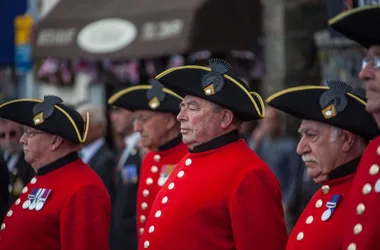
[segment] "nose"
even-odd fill
[[[368,64],[363,68],[362,68],[359,74],[359,78],[364,81],[372,80],[374,77],[374,73],[373,66],[372,66],[369,64]]]
[[[22,145],[27,145],[27,141],[26,138],[25,133],[23,133],[19,141]]]
[[[185,109],[181,109],[177,116],[177,120],[180,122],[184,122],[186,120]]]
[[[310,152],[310,148],[306,142],[304,138],[305,137],[301,137],[301,138],[297,146],[296,152],[298,153],[296,154],[302,155]]]
[[[133,121],[133,128],[135,132],[141,132],[142,130],[142,126],[141,122],[136,119],[136,120]]]

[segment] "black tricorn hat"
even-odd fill
[[[56,96],[46,95],[48,96],[44,96],[44,100],[38,99],[18,99],[0,104],[0,117],[13,121],[17,123],[43,131],[52,134],[59,136],[77,143],[82,143],[86,141],[88,132],[89,122],[89,113],[85,114],[87,115],[86,122],[84,122],[82,116],[75,110],[63,104],[62,99]]]
[[[380,5],[379,4],[375,5],[369,5],[352,9],[344,12],[330,19],[329,22],[330,27],[349,38],[357,42],[363,46],[367,48],[372,45],[380,44],[380,33],[377,29],[377,26],[380,22]]]
[[[172,68],[165,71],[156,76],[161,83],[181,96],[192,95],[210,101],[234,112],[237,117],[243,121],[262,119],[265,114],[265,110],[263,109],[264,103],[259,94],[249,91],[246,86],[245,83],[231,74],[231,67],[226,61],[219,59],[209,59],[210,68],[196,65],[191,65]]]
[[[119,91],[109,98],[108,103],[115,106],[127,109],[131,111],[140,110],[147,110],[159,112],[172,113],[177,114],[179,111],[179,106],[183,99],[178,95],[171,90],[163,87],[163,85],[155,79],[151,79],[150,84],[144,85],[138,85],[130,87],[124,89]]]
[[[337,81],[328,81],[328,86],[308,85],[289,88],[278,92],[269,97],[266,102],[271,106],[300,119],[313,120],[335,126],[361,136],[366,139],[370,140],[379,134],[379,130],[375,121],[371,114],[366,112],[366,102],[364,89],[354,89],[345,82]]]

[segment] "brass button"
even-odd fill
[[[30,184],[35,184],[37,182],[37,178],[35,177],[33,177],[30,182],[32,183]]]
[[[178,178],[182,178],[184,176],[184,172],[182,169],[177,175]]]
[[[153,179],[151,178],[147,178],[146,180],[146,184],[149,185],[153,184]]]
[[[356,244],[355,243],[351,243],[347,248],[347,250],[356,250],[357,248],[356,249]]]
[[[149,190],[145,189],[143,191],[143,196],[146,197],[149,195]]]
[[[157,162],[159,162],[161,158],[160,155],[156,154],[155,156],[154,154],[154,160]]]
[[[10,209],[7,213],[7,217],[11,217],[13,215],[13,211],[11,210]]]
[[[164,198],[163,196],[162,203],[162,204],[166,204],[168,200],[168,198],[166,195]]]
[[[192,163],[192,161],[189,157],[187,160],[186,158],[185,164],[186,166],[190,166]]]
[[[365,205],[362,203],[361,203],[357,205],[356,210],[358,215],[362,215],[364,213],[365,209]]]
[[[313,221],[313,216],[309,216],[306,220],[306,224],[311,224]]]
[[[159,210],[155,213],[155,217],[158,218],[161,216],[162,212]]]
[[[144,244],[144,248],[147,249],[148,248],[150,244],[149,241],[145,241]]]
[[[315,207],[318,208],[322,207],[323,203],[324,202],[320,199],[316,202]]]
[[[156,166],[152,166],[151,169],[152,174],[153,173],[157,173],[158,171],[158,167]]]
[[[141,207],[144,211],[148,206],[149,205],[145,202],[144,201],[141,205]]]
[[[357,235],[361,233],[363,228],[361,224],[359,223],[355,225],[353,231],[355,235]]]
[[[379,166],[377,164],[373,164],[370,168],[369,173],[371,173],[369,174],[373,176],[377,174],[378,174],[379,170]]]
[[[330,189],[331,188],[327,185],[324,185],[320,188],[322,188],[322,192],[325,194],[329,193]]]
[[[372,186],[368,183],[364,185],[362,191],[363,194],[366,195],[370,193],[372,189]]]
[[[304,234],[305,233],[302,232],[298,233],[297,238],[298,241],[302,240],[304,238]]]

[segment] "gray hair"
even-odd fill
[[[330,140],[328,141],[333,142],[335,142],[340,135],[341,135],[343,130],[340,128],[333,126],[332,125],[330,136]]]
[[[338,137],[342,135],[343,129],[334,126],[333,125],[331,129],[330,140],[329,140],[331,143],[336,141]],[[356,139],[359,141],[360,150],[361,154],[364,152],[366,147],[368,143],[364,138],[360,136],[355,134]]]
[[[105,112],[102,108],[93,104],[85,104],[76,109],[78,110],[77,111],[82,114],[86,112],[89,112],[90,114],[90,123],[106,126],[107,124],[107,120]]]

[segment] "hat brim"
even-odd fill
[[[211,68],[195,65],[190,65],[188,66],[182,66],[169,69],[163,72],[156,77],[162,84],[184,98],[187,95],[195,96],[217,104],[234,112],[237,117],[243,121],[262,119],[265,114],[264,108],[264,103],[262,99],[259,95],[253,95],[244,87],[244,83],[227,74],[223,75],[225,83],[222,90],[212,95],[206,95],[205,91],[202,85],[202,77],[206,74],[211,71]]]
[[[317,86],[309,85],[307,86],[300,86],[286,89],[278,92],[267,98],[266,102],[271,106],[295,117],[304,120],[311,120],[335,126],[361,136],[366,139],[371,140],[379,134],[379,130],[376,123],[371,114],[366,111],[366,102],[359,97],[351,93],[346,93],[348,103],[346,108],[335,116],[328,119],[326,119],[319,104],[320,96],[330,88],[326,86]]]
[[[175,93],[171,90],[163,87],[163,92],[166,94],[164,99],[158,106],[154,108],[150,105],[150,101],[146,95],[147,90],[153,89],[151,85],[138,85],[136,86],[130,87],[119,91],[109,98],[108,103],[114,106],[123,108],[131,111],[142,110],[147,110],[151,111],[178,114],[179,110],[179,106],[183,98]]]
[[[87,137],[89,124],[89,114],[87,113],[86,125],[83,130],[75,121],[80,119],[74,116],[80,115],[60,104],[54,105],[55,109],[53,115],[41,123],[36,125],[34,121],[33,108],[37,103],[42,103],[44,100],[28,98],[26,99],[19,99],[0,104],[0,117],[4,118],[29,127],[37,129],[44,132],[59,136],[77,143],[81,143],[85,142]],[[81,132],[84,130],[83,137]]]
[[[372,26],[380,23],[380,5],[375,5],[371,6],[366,6],[349,10],[342,13],[329,20],[330,27],[342,34],[348,38],[360,44],[366,48],[368,48],[372,45],[380,44],[380,33],[373,29],[374,26]]]

